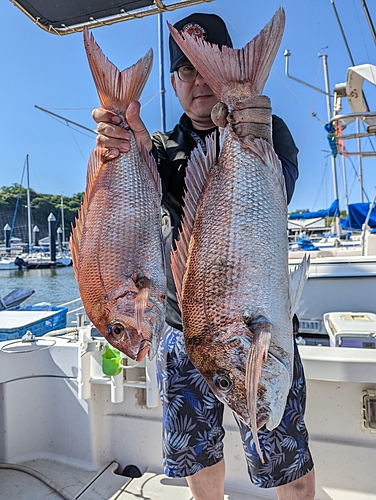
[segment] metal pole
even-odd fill
[[[65,242],[65,230],[64,213],[63,196],[62,194],[61,196],[61,209],[62,227],[62,244],[66,243]]]
[[[161,120],[161,131],[164,132],[166,131],[165,106],[165,94],[164,69],[164,56],[163,33],[163,13],[158,13],[158,35],[159,57],[159,62],[160,84],[160,98]]]
[[[340,19],[335,5],[334,0],[331,0],[331,1],[337,21],[342,35],[343,40],[345,44],[352,66],[356,66],[350,50]],[[364,93],[362,90],[363,99],[365,104],[367,108],[369,111],[369,107]]]
[[[49,231],[50,249],[50,258],[52,263],[56,263],[56,235],[55,237],[56,231],[55,232],[56,224],[56,219],[53,213],[50,213],[47,220],[48,222]]]
[[[29,172],[29,155],[27,154],[26,158],[27,180],[27,205],[28,227],[28,252],[31,252],[32,246],[32,238],[31,217],[31,210],[30,193]]]
[[[346,170],[345,157],[346,156],[342,155],[342,166],[344,183],[345,197],[347,213],[348,213],[348,209],[349,203],[348,192],[347,177]]]
[[[36,224],[33,228],[34,238],[34,246],[38,246],[38,239],[39,229],[37,225]]]
[[[361,0],[362,5],[367,19],[374,42],[376,45],[376,34],[374,26],[367,7],[365,0]]]
[[[324,74],[325,87],[326,93],[326,99],[327,111],[328,123],[331,119],[331,99],[329,93],[330,86],[329,85],[329,80],[327,60],[327,54],[323,54],[318,56],[322,58],[323,62]],[[332,165],[333,180],[334,188],[334,193],[335,199],[339,199],[338,192],[337,176],[336,167],[336,163],[335,158],[331,155]]]
[[[363,181],[362,161],[361,148],[361,140],[359,136],[357,139],[359,158],[358,162],[359,168],[359,175],[358,173],[360,188],[360,198],[361,202],[364,202]],[[357,134],[360,134],[360,124],[359,119],[356,119]]]
[[[325,54],[319,55],[319,57],[322,57],[323,63],[326,98],[327,109],[328,123],[330,122],[332,113],[331,108],[331,98],[329,92],[330,88],[329,81],[329,77],[327,61],[327,55]],[[331,156],[332,171],[333,181],[334,194],[334,198],[339,200],[338,188],[337,175],[336,164],[336,160],[334,156]],[[340,233],[340,224],[339,217],[336,217],[336,234],[339,235]]]
[[[10,242],[11,228],[9,224],[6,224],[4,227],[4,233],[5,247],[6,253],[10,253]]]

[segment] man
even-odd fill
[[[185,170],[190,153],[198,143],[205,148],[205,136],[217,130],[211,118],[211,111],[217,100],[210,88],[184,55],[170,36],[171,83],[184,111],[179,123],[168,133],[156,132],[150,136],[139,115],[140,103],[132,103],[127,110],[127,120],[138,144],[142,143],[156,157],[163,186],[163,231],[166,247],[167,275],[168,281],[167,326],[158,357],[158,377],[164,413],[163,430],[164,472],[171,477],[186,477],[195,500],[223,500],[225,468],[223,456],[223,404],[217,400],[185,352],[180,311],[178,307],[170,265],[170,255],[181,224]],[[262,465],[255,449],[250,429],[237,419],[244,447],[250,477],[253,483],[264,488],[275,487],[279,500],[313,500],[315,491],[313,462],[308,447],[308,436],[304,422],[305,398],[305,379],[298,351],[295,344],[294,378],[281,424],[272,432],[260,428],[259,437],[266,460]],[[287,127],[279,117],[272,116],[268,98],[264,97],[265,113],[269,114],[271,122],[267,126],[260,124],[251,109],[241,110],[229,117],[234,131],[240,137],[259,137],[270,140],[271,132],[274,148],[282,163],[289,201],[292,195],[297,175],[297,149]],[[92,114],[98,125],[97,144],[106,147],[109,159],[129,150],[130,131],[117,127],[121,120],[111,112],[98,108]],[[211,43],[233,47],[225,24],[218,16],[207,14],[193,14],[175,24],[175,28],[196,37],[202,37]]]

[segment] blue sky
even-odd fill
[[[36,109],[37,105],[90,128],[96,128],[91,116],[91,110],[98,105],[98,99],[87,62],[81,33],[64,36],[52,35],[39,28],[8,0],[0,4],[0,42],[2,49],[2,66],[0,74],[1,115],[0,126],[1,164],[0,169],[0,187],[20,182],[26,155],[29,154],[31,187],[37,192],[70,196],[84,190],[87,160],[94,143],[94,135],[66,124]],[[164,20],[173,23],[194,11],[217,13],[226,21],[236,49],[242,47],[265,25],[280,6],[285,7],[287,23],[283,39],[264,93],[271,97],[274,113],[282,117],[288,125],[299,148],[300,175],[289,210],[303,209],[317,210],[328,207],[334,199],[331,162],[328,142],[322,125],[328,120],[325,97],[320,93],[290,79],[285,74],[285,49],[291,50],[289,74],[324,90],[322,59],[318,54],[327,54],[328,60],[330,88],[346,79],[347,69],[351,64],[330,0],[267,0],[261,3],[248,0],[215,0],[198,6],[177,10],[164,15]],[[93,35],[109,59],[121,69],[130,66],[150,48],[154,46],[154,66],[142,97],[142,116],[150,131],[161,128],[159,89],[158,24],[157,15],[95,29]],[[336,0],[335,4],[341,20],[355,64],[376,63],[376,49],[360,0]],[[172,128],[179,118],[182,109],[170,89],[167,26],[164,30],[167,128]],[[346,162],[349,202],[360,202],[360,188],[354,171],[359,167],[357,157]],[[363,160],[363,181],[368,197],[372,200],[376,191],[376,161]],[[337,166],[340,207],[345,208],[342,168],[340,159]],[[365,86],[366,97],[372,111],[376,109],[376,87]],[[376,26],[376,6],[374,1],[368,0],[367,5]],[[368,150],[376,144],[365,144]],[[344,102],[344,112],[349,109]]]

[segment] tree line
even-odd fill
[[[62,211],[64,214],[64,227],[66,240],[68,240],[71,230],[72,225],[75,221],[83,199],[83,192],[75,194],[71,197],[56,195],[38,193],[30,188],[31,227],[37,226],[39,228],[38,239],[48,236],[48,225],[47,218],[52,212],[56,219],[56,228],[62,227]],[[0,187],[0,241],[4,241],[4,234],[3,229],[6,224],[13,228],[12,233],[13,237],[21,238],[24,242],[28,242],[27,189],[22,187],[20,184],[14,183],[13,185]],[[63,212],[61,208],[62,202],[63,198]]]

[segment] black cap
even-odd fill
[[[223,20],[218,16],[214,14],[207,14],[195,13],[177,22],[174,26],[178,31],[187,32],[196,38],[201,38],[210,43],[218,45],[220,47],[224,45],[232,48],[232,42],[226,26]],[[170,34],[169,39],[170,61],[170,73],[174,72],[179,66],[183,62],[187,59]]]

